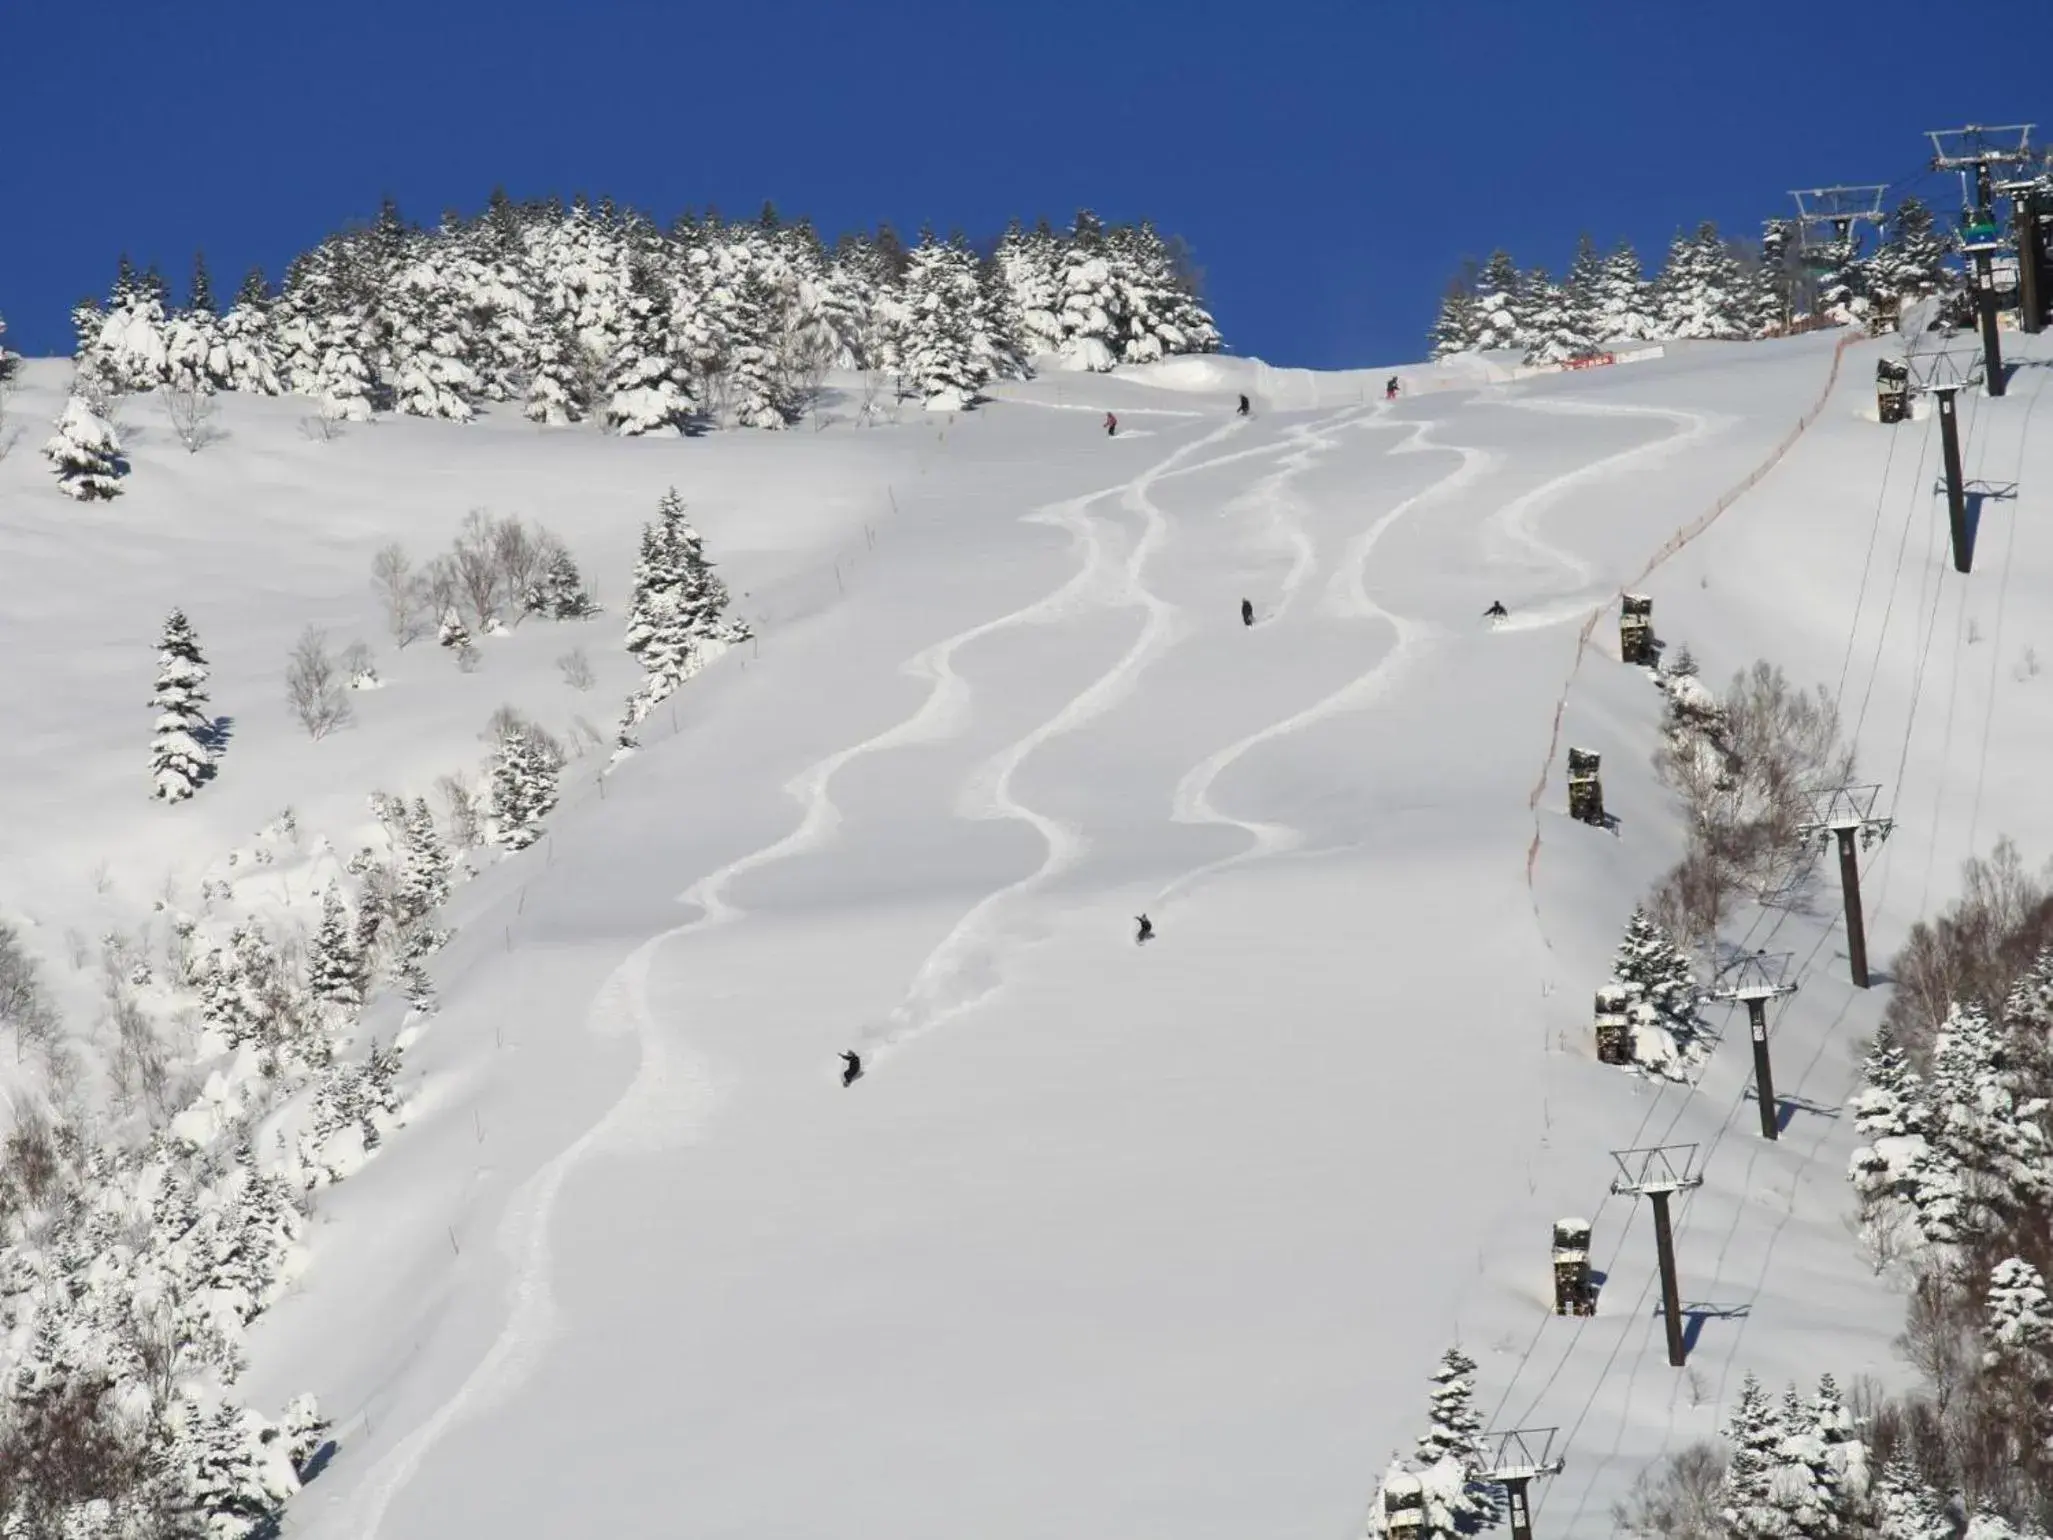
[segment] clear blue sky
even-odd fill
[[[11,5],[0,95],[10,128],[0,152],[0,308],[17,351],[68,352],[70,303],[106,288],[120,251],[161,264],[180,298],[193,251],[204,247],[223,298],[252,262],[276,279],[290,255],[392,194],[412,219],[479,208],[495,183],[516,196],[608,194],[666,219],[686,205],[752,215],[766,198],[832,233],[881,220],[993,235],[1012,214],[1065,219],[1081,204],[1112,220],[1145,215],[1193,244],[1229,345],[1279,363],[1332,367],[1417,357],[1443,282],[1461,258],[1506,243],[1523,265],[1563,266],[1581,230],[1658,253],[1677,227],[1708,217],[1751,235],[1794,186],[1906,179],[1919,170],[1926,128],[2047,118],[2053,103],[1984,27],[1997,69],[1965,58],[1976,25],[1903,0],[1849,6],[1425,0],[1182,0],[941,4],[926,0],[773,0],[713,5],[595,0],[359,0],[342,6],[225,0],[193,6],[105,0],[82,19],[66,6]],[[1950,212],[1950,185],[1927,182]]]

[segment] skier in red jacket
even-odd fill
[[[1117,424],[1116,416],[1109,411],[1106,415],[1104,424],[1107,435],[1112,436],[1116,434]]]

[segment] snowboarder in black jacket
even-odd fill
[[[1241,602],[1241,616],[1243,620],[1244,626],[1253,626],[1254,612],[1251,602],[1244,598]]]
[[[1246,416],[1250,415],[1250,401],[1248,395],[1240,394],[1238,400],[1237,415]]]
[[[859,1055],[852,1051],[843,1051],[840,1056],[845,1062],[842,1080],[843,1087],[851,1085],[863,1072]]]
[[[1508,612],[1500,601],[1493,601],[1492,605],[1484,612],[1484,618],[1502,618],[1507,616]]]
[[[1154,938],[1154,930],[1151,920],[1145,913],[1136,917],[1138,925],[1136,944],[1142,944]]]

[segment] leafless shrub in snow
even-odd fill
[[[527,614],[524,598],[530,587],[540,576],[557,543],[545,530],[531,530],[521,519],[509,516],[490,523],[491,552],[499,568],[502,592],[514,614],[515,624]]]
[[[172,427],[179,441],[189,452],[195,454],[218,437],[214,422],[217,406],[214,396],[190,383],[176,384],[167,383],[159,389]]]
[[[15,1034],[18,1044],[44,1042],[55,1036],[59,1019],[44,987],[38,967],[13,928],[0,921],[0,1024]]]
[[[448,557],[457,594],[469,610],[473,628],[481,632],[499,610],[505,583],[505,574],[497,548],[496,528],[484,509],[471,509]]]
[[[2014,842],[2003,836],[1987,858],[1973,857],[1963,865],[1960,896],[1934,919],[1917,921],[1893,961],[1895,984],[1883,1020],[1883,1035],[1921,1063],[1952,1003],[1972,1004],[1993,1016],[2042,950],[2053,943],[2053,900],[2044,877],[2029,873]]]
[[[369,646],[360,639],[351,642],[342,652],[338,665],[350,689],[357,689],[376,686],[379,682],[373,654]]]
[[[804,416],[814,412],[821,396],[826,375],[836,351],[834,341],[817,326],[802,324],[787,327],[779,340],[773,365],[774,377],[780,394],[795,415]]]
[[[596,681],[586,651],[580,646],[559,657],[556,661],[566,683],[579,691],[591,689]]]
[[[1723,1482],[1729,1458],[1722,1445],[1700,1440],[1642,1472],[1628,1497],[1614,1506],[1613,1516],[1617,1532],[1644,1540],[1722,1540],[1727,1531],[1719,1513],[1723,1503]]]
[[[419,638],[428,628],[427,596],[421,579],[415,575],[409,558],[401,545],[395,542],[381,549],[372,560],[372,584],[381,602],[389,634],[400,649]]]
[[[467,674],[474,673],[481,665],[482,657],[475,647],[466,642],[456,650],[456,662],[460,671]]]
[[[1683,945],[1697,950],[1707,946],[1715,937],[1737,885],[1732,870],[1715,851],[1695,841],[1681,862],[1659,883],[1646,903],[1649,915]]]
[[[465,778],[456,774],[445,774],[436,780],[436,788],[445,805],[451,843],[459,849],[475,848],[483,843],[480,793]]]
[[[573,716],[571,739],[574,753],[580,757],[594,749],[605,747],[612,741],[607,735],[603,734],[587,719],[581,715]]]
[[[340,421],[325,415],[316,414],[300,418],[298,426],[301,436],[311,442],[330,443],[343,435],[343,426]]]
[[[0,1170],[4,1170],[5,1184],[15,1196],[30,1206],[40,1206],[56,1192],[63,1175],[63,1165],[54,1131],[40,1111],[32,1106],[19,1110],[0,1159]]]
[[[315,740],[352,720],[352,709],[338,674],[336,662],[327,651],[326,632],[316,627],[307,627],[292,651],[287,672],[288,697],[298,721]]]

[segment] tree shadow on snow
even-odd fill
[[[235,718],[226,715],[214,718],[204,735],[203,746],[217,754],[226,749],[233,736],[235,728]]]

